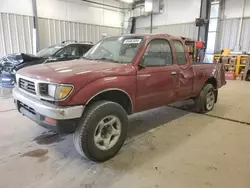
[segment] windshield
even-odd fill
[[[41,57],[50,57],[54,54],[59,50],[65,46],[66,45],[60,44],[56,44],[58,45],[53,45],[40,51],[36,54],[36,56]]]
[[[97,44],[88,51],[83,57],[88,59],[97,60],[108,60],[113,62],[122,63],[131,63],[134,58],[144,39],[143,37],[129,36],[123,36],[125,37],[119,36],[121,37],[112,37],[104,39]]]

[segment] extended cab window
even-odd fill
[[[172,65],[172,54],[169,42],[167,40],[163,39],[155,39],[150,42],[145,52],[144,56],[144,60],[143,64],[146,66],[161,66]]]
[[[180,41],[173,41],[174,46],[176,55],[176,60],[178,65],[182,65],[186,64],[185,49],[183,45]]]

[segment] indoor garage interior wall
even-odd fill
[[[18,52],[24,52],[32,54],[32,36],[33,20],[31,16],[18,15],[14,14],[4,13],[0,13],[0,57],[1,57],[7,54]]]
[[[232,19],[227,19],[221,20],[220,42],[219,49],[223,49],[227,48],[234,49],[236,45],[236,42],[239,29],[239,24],[240,20],[239,18],[236,18]],[[250,52],[250,26],[249,28],[250,23],[250,19],[249,17],[243,19],[242,30],[240,45],[241,45],[241,50],[244,52]]]
[[[39,34],[39,38],[40,50],[50,45],[62,42],[62,41],[66,40],[87,41],[95,43],[99,41],[102,37],[102,33],[104,33],[108,36],[117,35],[121,34],[121,28],[115,27],[104,26],[73,22],[60,20],[56,20],[43,18],[39,18],[38,21]],[[0,13],[0,57],[8,54],[20,52],[28,53],[32,54],[32,38],[33,18],[30,16],[19,15],[6,13]]]
[[[223,6],[222,15],[220,23],[220,35],[218,39],[218,44],[217,51],[227,48],[229,48],[232,50],[237,49],[238,45],[239,45],[241,51],[246,52],[250,52],[250,26],[249,28],[250,22],[250,0],[224,0],[222,4]],[[240,33],[241,19],[242,17],[242,28]],[[240,36],[239,44],[238,43],[237,45],[237,38]]]
[[[104,33],[108,36],[117,35],[121,34],[121,28],[115,27],[104,26],[81,23],[66,21],[50,19],[43,18],[39,18],[38,20],[39,36],[40,50],[53,44],[59,43],[65,40],[87,41],[95,43],[98,42],[101,38],[102,33]],[[28,53],[32,54],[32,38],[33,18],[30,16],[19,15],[6,13],[0,13],[0,57],[8,54],[20,52]]]
[[[38,14],[38,20],[39,48],[40,49],[47,47],[50,45],[66,40],[87,41],[95,43],[101,39],[103,34],[107,36],[118,35],[122,32],[121,25],[123,17],[123,10],[119,8],[116,9],[76,0],[37,0]],[[12,0],[2,0],[0,7],[0,58],[7,54],[22,52],[33,54],[33,42],[32,38],[34,25],[32,16],[33,14],[31,0],[24,0],[20,1]],[[118,7],[124,6],[116,0],[108,0],[104,3]]]
[[[116,27],[102,26],[98,25],[94,25],[83,23],[74,22],[59,20],[40,18],[39,17],[38,22],[39,33],[40,49],[42,49],[53,44],[59,43],[66,40],[85,41],[86,41],[94,43],[98,42],[102,37],[102,33],[104,33],[108,36],[117,35],[121,34],[121,28]]]
[[[179,36],[183,36],[188,37],[192,39],[197,39],[198,33],[198,29],[195,25],[194,23],[183,23],[179,24],[176,24],[160,26],[153,27],[153,33],[166,33],[172,35]],[[136,33],[150,33],[150,27],[145,27],[147,28],[136,28]]]
[[[200,16],[199,15],[200,9],[200,5],[201,1],[199,0],[185,0],[187,1],[179,0],[174,0],[176,1],[168,0],[164,0],[162,1],[163,9],[162,7],[162,12],[154,14],[153,13],[152,24],[152,32],[155,33],[165,33],[176,36],[183,36],[188,37],[192,39],[197,39],[198,33],[198,29],[195,25],[195,19]],[[150,33],[150,15],[146,16],[141,16],[136,19],[136,33]],[[189,14],[185,14],[187,13],[183,10],[183,6],[185,9],[189,10]],[[182,7],[182,8],[176,9],[174,8],[177,7]]]

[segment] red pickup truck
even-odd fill
[[[56,130],[63,133],[73,133],[73,138],[76,149],[82,155],[93,161],[104,161],[114,156],[122,146],[126,138],[128,123],[127,115],[138,112],[162,106],[178,101],[188,99],[194,99],[197,112],[203,113],[212,110],[218,98],[218,89],[226,83],[222,64],[193,63],[190,59],[188,49],[183,39],[165,34],[154,34],[150,35],[125,35],[106,38],[98,43],[86,53],[82,59],[58,63],[43,64],[22,69],[17,72],[16,86],[13,90],[13,95],[18,111],[44,127]]]

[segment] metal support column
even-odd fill
[[[153,33],[153,12],[151,12],[150,17],[150,33]]]
[[[34,26],[32,35],[33,39],[33,54],[36,54],[38,52],[39,48],[39,39],[38,24],[37,9],[37,5],[36,0],[32,0],[32,4],[33,16],[33,20]]]
[[[207,42],[209,26],[209,21],[208,21],[210,16],[211,0],[201,0],[200,15],[200,19],[202,19],[206,22],[201,26],[199,26],[198,33],[198,40],[200,40],[204,42],[204,48],[200,50],[199,51],[200,57],[200,61],[203,62],[205,56],[205,52],[207,47]]]

